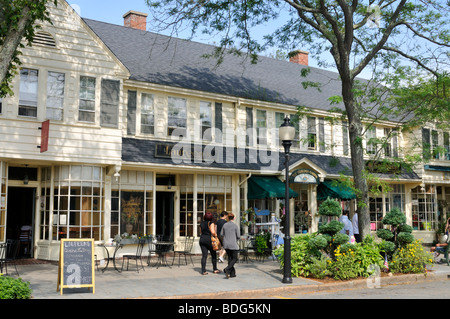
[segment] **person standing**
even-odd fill
[[[201,234],[199,242],[202,253],[201,266],[201,275],[207,275],[206,268],[206,262],[208,254],[208,250],[210,252],[212,261],[213,269],[214,273],[221,273],[217,268],[217,253],[213,249],[211,240],[211,236],[217,236],[216,225],[213,221],[213,216],[211,212],[206,212],[204,216],[204,220],[201,222],[200,227]]]
[[[238,257],[239,249],[238,241],[240,236],[238,226],[233,222],[234,218],[234,214],[230,213],[228,215],[228,222],[224,224],[221,231],[221,235],[223,236],[223,246],[226,251],[228,258],[228,264],[224,271],[227,278],[236,277],[236,273],[234,265],[237,261]]]
[[[220,219],[216,222],[217,228],[217,234],[221,235],[221,230],[223,226],[227,221],[228,213],[225,211],[223,211],[220,215]],[[225,262],[224,261],[223,257],[224,257],[226,251],[225,250],[223,247],[223,240],[222,236],[219,236],[219,240],[220,240],[222,246],[219,252],[219,256],[218,261],[221,263]]]
[[[348,211],[344,211],[342,215],[339,220],[341,222],[345,225],[344,226],[340,232],[349,236],[349,242],[351,242],[351,238],[353,235],[353,226],[351,222],[348,217]]]
[[[361,241],[359,233],[358,216],[357,212],[355,212],[352,218],[353,232],[353,234],[357,243],[361,242]]]

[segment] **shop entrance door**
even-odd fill
[[[30,233],[31,237],[29,241],[23,240],[19,246],[18,256],[19,258],[28,257],[33,257],[33,232],[36,192],[36,188],[16,187],[8,187],[7,215],[6,234],[8,239],[12,239],[19,240],[21,236],[21,229],[30,229]]]
[[[174,240],[174,192],[156,192],[156,235],[161,235],[167,240]]]

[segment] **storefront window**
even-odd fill
[[[437,216],[436,209],[437,211],[436,202],[436,187],[432,185],[426,185],[423,187],[419,186],[411,190],[412,202],[412,225],[414,230],[427,231],[431,231],[435,229]]]
[[[112,180],[111,205],[111,236],[114,237],[119,234],[137,235],[138,236],[154,234],[153,197],[153,172],[135,171],[121,171],[119,180]]]
[[[199,174],[197,177],[197,198],[194,197],[194,181],[195,175],[180,175],[180,187],[181,191],[180,208],[180,236],[187,236],[196,235],[193,233],[194,227],[194,219],[198,228],[206,212],[211,212],[216,219],[218,219],[222,211],[231,211],[232,205],[231,176],[225,176],[207,175]],[[200,236],[200,230],[197,228],[197,236]],[[196,202],[196,209],[194,204]]]
[[[104,197],[103,191],[104,187],[103,174],[103,168],[91,166],[72,165],[55,167],[54,171],[53,218],[52,237],[55,241],[64,238],[94,238],[94,240],[103,240],[103,219],[104,209],[103,205]],[[41,218],[41,230],[45,233],[48,216],[44,213],[44,219]],[[44,192],[47,197],[47,187]]]
[[[382,220],[384,215],[383,208],[383,198],[381,197],[370,197],[369,200],[370,225],[372,231],[378,230],[383,228]]]

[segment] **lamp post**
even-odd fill
[[[289,198],[289,157],[290,149],[293,140],[295,136],[295,127],[290,123],[290,119],[286,116],[284,123],[280,126],[279,131],[279,136],[285,151],[285,223],[284,227],[285,231],[284,244],[284,273],[282,283],[292,283],[291,270],[291,244],[290,229]]]

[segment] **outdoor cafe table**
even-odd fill
[[[175,242],[167,241],[153,241],[153,245],[154,244],[156,248],[156,252],[158,255],[158,259],[155,265],[157,269],[158,267],[164,264],[170,268],[170,266],[168,265],[166,256],[168,251],[169,251],[171,246],[172,246],[176,243]]]
[[[112,259],[114,267],[114,269],[118,271],[119,272],[121,272],[121,269],[118,269],[116,266],[115,260],[117,251],[121,248],[123,248],[123,244],[119,243],[102,243],[98,244],[99,247],[103,247],[106,252],[106,264],[102,271],[103,272],[108,268],[109,262]],[[113,257],[110,256],[110,253],[108,248],[114,248],[114,250]]]

